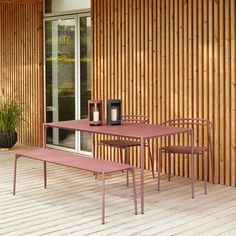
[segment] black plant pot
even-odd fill
[[[8,133],[0,132],[0,148],[11,148],[16,144],[17,138],[17,134],[16,132],[10,133]]]

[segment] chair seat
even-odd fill
[[[119,139],[115,140],[102,140],[98,143],[105,145],[119,148],[124,148],[131,147],[140,146],[140,142],[139,141],[131,140],[120,140],[122,139],[118,140]]]
[[[167,153],[172,153],[187,154],[191,154],[191,146],[174,146],[170,145],[172,146],[161,147],[160,150]],[[193,148],[194,154],[198,154],[208,151],[208,148],[206,147],[198,147],[194,146]]]
[[[119,149],[119,157],[121,162],[129,163],[130,161],[129,153],[128,148],[135,147],[140,147],[141,145],[140,140],[138,139],[130,139],[132,138],[128,139],[102,140],[98,141],[97,150],[96,149],[97,154],[97,158],[99,154],[99,146],[103,145],[104,146],[111,147]],[[122,122],[125,123],[136,123],[145,124],[149,123],[149,119],[147,116],[139,115],[129,115],[125,116],[122,116]],[[154,171],[154,160],[151,152],[151,148],[147,139],[146,141],[145,139],[144,146],[148,148],[148,155],[150,163],[151,169],[152,167],[152,172],[153,178],[155,178]],[[125,157],[123,161],[122,153],[125,149]]]

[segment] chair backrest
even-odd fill
[[[149,123],[149,118],[148,116],[140,115],[126,115],[122,116],[122,122],[133,123],[138,123],[145,124]]]
[[[213,126],[211,121],[203,119],[195,118],[180,118],[178,119],[172,119],[165,122],[161,123],[161,125],[165,125],[181,127],[190,128],[194,130],[194,136],[198,141],[197,140],[198,145],[200,143],[198,139],[197,134],[201,132],[199,130],[202,126],[203,129],[207,130],[207,146],[208,148],[212,148],[212,130],[213,132],[212,126]],[[196,130],[197,128],[198,130]]]

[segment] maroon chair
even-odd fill
[[[195,118],[184,118],[180,119],[173,119],[165,122],[160,125],[165,125],[181,127],[190,128],[194,131],[194,140],[195,140],[193,149],[194,157],[197,156],[202,155],[203,160],[204,182],[204,191],[207,195],[207,185],[206,187],[207,175],[206,166],[207,156],[204,154],[208,154],[211,160],[212,168],[212,181],[214,184],[214,163],[212,151],[212,123],[207,120]],[[194,174],[194,168],[191,164],[191,147],[189,144],[185,145],[175,145],[171,144],[170,136],[169,138],[167,146],[159,148],[158,167],[158,192],[160,189],[160,178],[161,164],[162,154],[169,154],[165,156],[168,158],[168,170],[169,168],[168,177],[169,182],[170,180],[170,175],[171,173],[170,168],[171,154],[186,154],[190,157],[190,168],[193,167],[191,170]],[[203,135],[205,130],[207,133],[207,138],[204,144],[204,136],[201,141],[197,136],[202,128],[202,133]]]
[[[103,145],[108,147],[112,147],[120,149],[119,153],[120,161],[124,163],[129,164],[130,162],[128,152],[128,148],[141,146],[140,145],[140,141],[139,140],[129,139],[111,139],[107,140],[102,140],[98,142],[97,149],[97,155],[98,157],[99,150],[99,146]],[[145,124],[149,123],[149,117],[141,115],[124,115],[126,116],[122,116],[122,122],[129,123],[140,123]],[[154,171],[154,162],[150,146],[148,142],[146,142],[144,146],[148,148],[149,158],[149,160],[151,165],[153,178],[155,178]],[[123,150],[125,150],[125,160],[123,160]]]

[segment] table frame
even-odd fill
[[[190,137],[191,149],[191,166],[192,170],[193,170],[191,174],[192,180],[191,190],[192,194],[192,198],[194,198],[194,149],[193,151],[194,143],[194,134],[192,129],[183,128],[157,125],[145,124],[134,123],[130,124],[122,124],[118,126],[109,126],[105,125],[99,126],[90,126],[88,120],[82,120],[62,121],[58,122],[46,123],[43,126],[43,147],[46,148],[46,135],[48,127],[65,129],[70,130],[101,134],[116,136],[120,137],[133,138],[140,140],[140,144],[141,152],[140,150],[141,172],[141,213],[144,214],[144,155],[145,141],[153,138],[166,137],[170,137],[174,135],[179,134],[187,133]]]

